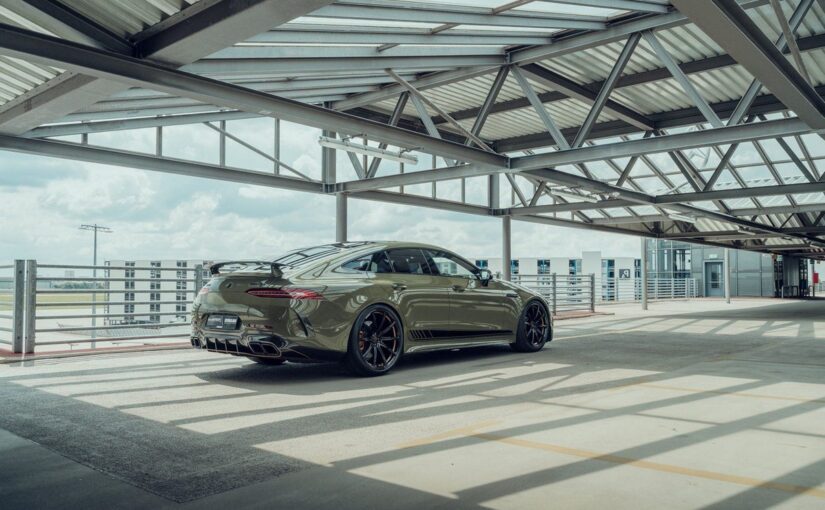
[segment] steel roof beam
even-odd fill
[[[321,192],[323,186],[320,182],[280,176],[276,176],[271,173],[266,173],[166,158],[132,152],[92,147],[85,145],[64,142],[30,139],[5,135],[0,135],[0,148],[4,150],[55,157],[70,160],[132,168],[189,176],[282,188],[297,191]]]
[[[291,20],[323,5],[329,4],[333,0],[248,0],[241,2],[233,0],[219,0],[211,2],[200,2],[179,12],[144,32],[145,38],[138,42],[138,50],[143,55],[162,62],[180,65],[191,62],[232,44]],[[40,125],[59,120],[72,112],[94,103],[124,89],[123,84],[70,72],[48,81],[37,89],[0,109],[0,133],[21,134]]]
[[[587,139],[593,126],[604,108],[609,111],[615,112],[617,108],[608,108],[609,97],[613,90],[618,79],[622,74],[626,65],[632,56],[635,49],[640,39],[640,34],[633,34],[628,39],[598,94],[592,100],[593,104],[578,133],[572,145],[574,147],[581,147]],[[619,116],[622,120],[645,119],[639,114],[633,115],[629,118],[620,114]],[[641,128],[645,130],[652,128],[652,124],[648,121],[641,123]],[[636,122],[630,122],[631,124],[639,126]]]
[[[130,42],[90,19],[59,2],[48,0],[4,0],[3,6],[53,34],[65,39],[99,48],[106,49],[126,55],[133,55],[134,49]]]
[[[141,60],[125,57],[8,26],[0,26],[0,53],[58,65],[101,78],[120,82],[126,85],[136,85],[191,98],[208,104],[237,109],[329,130],[353,135],[364,134],[374,139],[402,147],[419,147],[423,151],[456,159],[499,166],[508,166],[508,158],[487,152],[341,113],[309,105],[175,70]]]
[[[647,138],[580,148],[521,157],[511,159],[511,170],[518,171],[597,161],[608,158],[631,157],[635,155],[656,153],[724,144],[809,133],[809,127],[800,119],[793,118],[725,127],[701,131]]]
[[[561,100],[570,97],[589,103],[593,103],[599,98],[599,94],[593,91],[590,86],[585,87],[538,64],[528,64],[518,68],[529,74],[535,79],[545,83],[556,92]],[[640,129],[645,130],[653,129],[653,122],[642,114],[607,97],[603,106],[608,112],[626,122]],[[554,94],[549,92],[541,95],[546,97],[540,98],[542,103],[549,102],[543,99],[555,98]],[[599,90],[604,90],[605,82],[598,82]],[[615,77],[619,80],[621,73]]]
[[[421,45],[478,45],[501,46],[547,44],[551,42],[551,38],[540,33],[485,30],[469,30],[455,29],[433,34],[428,29],[396,27],[381,27],[350,25],[343,26],[323,24],[290,23],[276,29],[249,38],[244,42],[254,44],[358,44],[381,45],[388,44]]]
[[[656,13],[665,13],[669,11],[669,6],[665,3],[637,0],[538,0],[538,1],[579,6],[601,8],[615,10],[623,10]]]
[[[818,130],[825,129],[825,103],[812,87],[765,35],[734,0],[673,0],[673,4],[775,95],[813,129]]]
[[[428,56],[406,57],[379,56],[338,58],[331,57],[298,59],[265,59],[261,60],[247,59],[204,59],[183,67],[183,71],[204,76],[230,79],[237,75],[260,76],[292,76],[322,74],[336,72],[362,72],[382,70],[388,68],[421,72],[445,68],[488,66],[495,67],[505,64],[504,55],[481,55],[451,56],[429,55]],[[334,109],[342,109],[334,105]]]
[[[493,26],[527,28],[587,30],[603,30],[607,21],[601,17],[557,14],[535,11],[519,11],[494,14],[490,9],[431,3],[419,3],[400,0],[388,2],[381,0],[359,0],[354,2],[339,2],[319,9],[307,15],[311,17],[356,20],[377,20],[386,21],[432,23],[481,26]]]

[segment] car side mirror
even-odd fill
[[[487,269],[480,269],[478,275],[480,281],[483,286],[487,286],[492,279],[493,279],[493,275],[491,271]]]

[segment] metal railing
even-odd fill
[[[648,278],[648,298],[652,300],[669,299],[686,299],[698,297],[698,280],[689,278]],[[641,301],[641,278],[606,278],[601,281],[601,295],[599,301],[603,303],[612,302]]]
[[[512,275],[512,281],[539,293],[548,301],[553,315],[563,312],[586,310],[591,312],[595,311],[596,295],[595,274],[585,275],[548,274],[544,275],[522,275]]]
[[[14,284],[9,286],[0,275],[0,282],[10,290],[0,289],[0,312],[0,342],[6,341],[4,334],[10,334],[11,351],[17,353],[31,353],[56,346],[93,348],[141,344],[159,344],[177,342],[189,336],[191,304],[203,284],[203,269],[201,265],[193,267],[96,266],[40,264],[33,260],[17,260],[10,266],[0,265],[0,271],[12,268]],[[6,300],[12,305],[3,306]]]
[[[12,350],[15,340],[15,333],[19,328],[16,327],[17,319],[21,308],[15,299],[16,295],[15,291],[16,279],[16,263],[0,263],[0,349]]]
[[[632,302],[641,300],[641,278],[614,278],[604,279],[599,282],[598,289],[595,274],[574,276],[557,274],[535,275],[523,275],[513,275],[512,280],[541,294],[553,308],[553,313],[577,310],[595,311],[595,305],[620,302]],[[698,297],[698,279],[677,279],[649,278],[648,283],[648,298],[652,300],[669,299],[686,299]]]

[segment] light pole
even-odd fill
[[[96,339],[96,317],[97,273],[97,260],[98,232],[107,233],[112,233],[113,231],[108,227],[102,226],[95,224],[92,225],[84,224],[78,228],[82,230],[93,231],[94,234],[93,239],[93,278],[92,301],[92,326],[91,335],[92,339]],[[91,349],[95,348],[95,342],[91,342]]]

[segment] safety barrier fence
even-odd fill
[[[191,304],[195,295],[203,285],[204,275],[202,266],[186,267],[134,266],[99,266],[40,264],[34,260],[16,260],[13,264],[0,266],[0,293],[0,341],[14,353],[31,353],[43,351],[176,343],[189,336]]]
[[[597,296],[595,275],[570,275],[558,274],[536,275],[522,275],[512,275],[512,281],[539,293],[548,301],[553,315],[563,312],[584,310],[594,312]]]
[[[545,275],[513,275],[513,281],[538,292],[550,303],[555,313],[563,311],[582,310],[595,311],[595,305],[619,302],[641,301],[641,278],[607,278],[597,281],[594,275],[569,275],[547,274]],[[652,300],[667,299],[685,299],[698,297],[698,281],[694,279],[680,279],[650,278],[647,283],[648,298]]]
[[[20,311],[21,306],[15,300],[15,262],[0,262],[0,348],[7,349],[11,346],[14,340],[15,328],[16,320]]]

